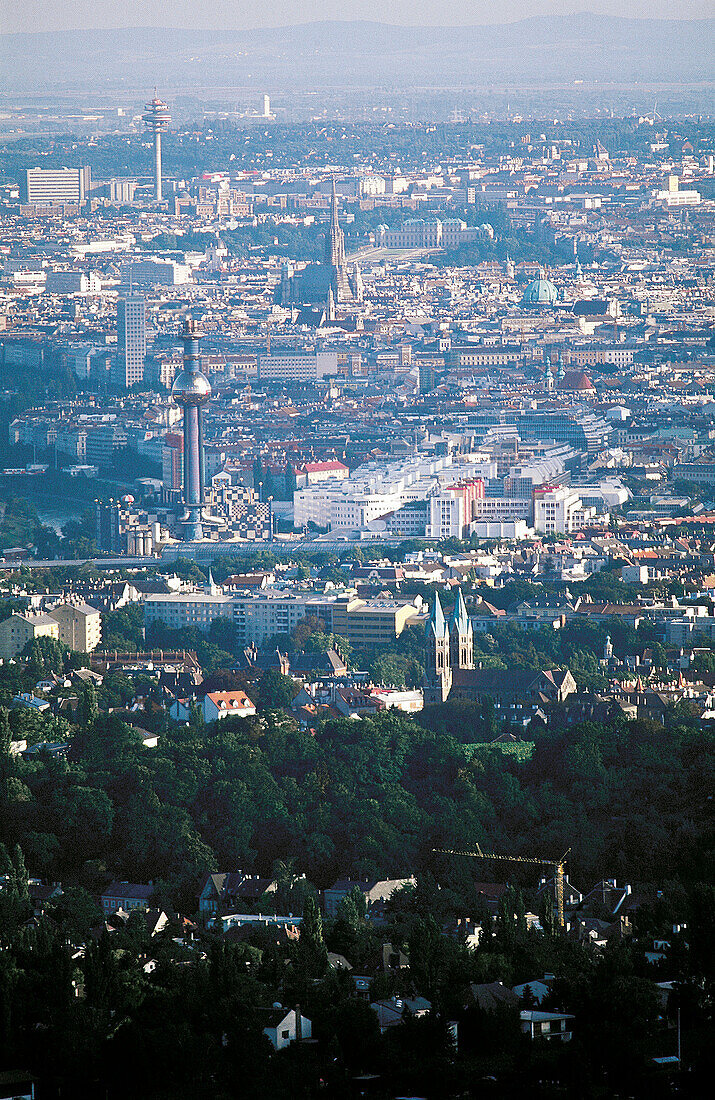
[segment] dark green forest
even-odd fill
[[[480,842],[497,851],[556,856],[570,845],[572,875],[584,884],[607,875],[647,882],[675,879],[691,882],[712,873],[709,826],[712,768],[711,735],[687,726],[624,721],[609,729],[591,725],[535,734],[535,749],[529,761],[520,762],[491,747],[468,749],[446,733],[436,733],[390,713],[362,721],[329,721],[313,737],[280,712],[268,711],[253,719],[225,719],[216,728],[167,726],[155,751],[143,749],[139,734],[118,716],[101,714],[72,733],[69,759],[23,760],[4,755],[3,837],[22,848],[33,871],[54,880],[70,880],[96,891],[108,877],[164,881],[175,905],[188,913],[195,910],[194,890],[202,873],[211,869],[254,868],[268,874],[275,860],[290,858],[321,889],[346,872],[366,877],[392,877],[435,868],[432,847],[468,847]]]
[[[661,935],[676,914],[690,921],[689,943],[669,958],[667,976],[683,977],[679,1005],[688,1024],[693,1097],[708,1075],[706,976],[712,963],[712,737],[691,726],[625,721],[610,729],[587,725],[538,735],[532,759],[521,763],[488,747],[468,752],[454,739],[390,714],[361,722],[329,721],[310,737],[281,712],[163,730],[158,749],[148,750],[121,717],[99,713],[91,691],[84,696],[66,759],[39,758],[31,763],[9,756],[9,720],[4,716],[0,784],[5,888],[0,894],[0,1051],[12,1049],[43,1078],[47,1096],[118,1097],[134,1091],[138,1075],[146,1097],[358,1097],[360,1074],[375,1073],[375,1095],[482,1096],[520,1097],[527,1082],[537,1097],[606,1098],[627,1083],[629,1096],[666,1096],[648,1070],[650,1055],[672,1048],[675,1002],[664,1016],[641,951],[648,936]],[[611,944],[602,956],[558,935],[535,892],[537,872],[513,873],[492,926],[475,889],[475,877],[498,878],[501,869],[433,854],[432,848],[474,846],[553,857],[570,845],[569,875],[584,892],[606,875],[650,890],[631,941]],[[100,917],[94,899],[111,877],[154,882],[156,904],[172,913],[194,914],[203,872],[238,867],[275,875],[280,889],[262,900],[262,911],[303,911],[301,940],[280,948],[260,930],[232,943],[173,920],[166,934],[152,939],[141,914],[113,933],[91,934]],[[488,1014],[470,1005],[470,982],[523,982],[547,970],[560,974],[553,1002],[579,1016],[579,1036],[562,1052],[520,1039],[515,1009]],[[389,939],[407,954],[409,969],[374,976],[371,999],[411,990],[429,998],[435,1011],[380,1036],[370,1006],[355,997],[350,976],[328,967],[327,949],[345,955],[359,971],[374,974],[382,943]],[[418,885],[395,894],[381,928],[366,920],[359,895],[341,902],[337,920],[322,922],[313,893],[345,872],[357,878],[416,875]],[[261,1033],[262,1012],[276,1001],[302,1005],[319,1043],[274,1055]],[[39,921],[28,921],[27,867],[66,890]],[[476,952],[442,933],[444,924],[468,911],[486,927]],[[524,912],[540,911],[546,932],[528,932]],[[474,1090],[476,1081],[497,1074],[500,1092]],[[459,1022],[458,1054],[446,1025],[449,1018]]]

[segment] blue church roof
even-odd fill
[[[470,620],[468,615],[461,588],[457,590],[457,597],[450,622],[450,629],[457,628],[459,633],[466,633],[470,625]]]
[[[532,281],[525,289],[522,299],[522,303],[526,305],[552,305],[556,302],[558,295],[558,291],[554,284],[547,279],[542,269],[538,278]]]
[[[426,628],[427,635],[431,633],[438,639],[442,639],[447,632],[447,628],[438,594],[436,594],[435,599]]]

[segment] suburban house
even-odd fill
[[[57,883],[46,885],[35,879],[30,879],[28,883],[28,891],[31,905],[35,916],[41,916],[44,912],[46,906],[61,897],[63,893],[62,887]]]
[[[55,758],[63,758],[67,756],[69,749],[69,744],[65,742],[51,742],[41,741],[27,747],[19,753],[24,758],[30,758],[39,757],[43,755],[48,755]]]
[[[191,719],[192,709],[196,704],[192,696],[184,698],[175,698],[169,707],[169,713],[171,718],[175,721],[184,723],[188,723]]]
[[[329,917],[336,917],[341,900],[356,887],[360,890],[365,900],[368,918],[375,919],[381,917],[385,905],[394,892],[406,886],[413,886],[417,883],[414,877],[393,880],[372,880],[364,881],[348,879],[337,880],[333,885],[324,891],[325,914]]]
[[[301,1014],[299,1005],[296,1009],[286,1010],[280,1006],[276,1006],[265,1013],[268,1019],[267,1025],[263,1029],[263,1034],[267,1036],[276,1051],[282,1050],[292,1042],[310,1039],[312,1035],[312,1025],[310,1020]]]
[[[202,708],[204,720],[210,723],[229,716],[244,717],[256,715],[256,707],[244,691],[237,689],[229,691],[211,692],[204,697]]]
[[[516,993],[507,987],[500,980],[489,983],[470,983],[470,992],[473,1003],[483,1012],[492,1013],[502,1008],[513,1009],[519,1005],[519,998]]]
[[[401,1023],[406,1013],[415,1017],[425,1017],[431,1012],[431,1002],[422,997],[404,998],[394,996],[388,999],[373,1002],[370,1007],[376,1012],[381,1033]]]
[[[571,1022],[574,1018],[571,1014],[533,1010],[523,1010],[520,1014],[522,1033],[529,1036],[533,1040],[541,1038],[548,1040],[570,1041],[572,1037]]]
[[[114,914],[119,908],[127,912],[137,909],[147,909],[149,900],[154,892],[153,884],[139,884],[117,881],[113,881],[105,890],[101,896],[101,905],[105,914]]]
[[[45,699],[36,696],[30,692],[22,692],[13,697],[11,704],[12,708],[23,708],[39,712],[44,712],[50,709],[50,703]]]
[[[264,894],[276,892],[277,883],[269,878],[244,873],[240,870],[235,872],[206,874],[199,893],[199,912],[211,915],[216,915],[221,912],[235,911],[242,903],[258,901]]]
[[[372,717],[383,708],[378,700],[365,693],[349,687],[342,687],[333,692],[332,704],[344,717]]]

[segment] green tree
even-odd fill
[[[258,686],[258,703],[261,710],[272,708],[277,709],[289,707],[296,693],[296,685],[292,678],[283,674],[276,669],[267,669],[263,674]]]
[[[88,727],[93,725],[97,718],[99,713],[97,696],[97,692],[93,682],[89,681],[83,684],[80,696],[77,716],[79,721],[83,726]]]
[[[91,933],[102,921],[102,912],[94,898],[85,888],[77,886],[66,886],[59,897],[51,902],[46,911],[70,943],[87,943]]]
[[[312,893],[305,898],[301,927],[301,941],[316,951],[324,950],[323,926],[322,917],[316,898]]]

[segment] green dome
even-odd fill
[[[531,306],[552,305],[556,302],[558,291],[554,284],[547,279],[543,270],[539,273],[539,277],[530,283],[525,290],[522,299],[522,304]]]

